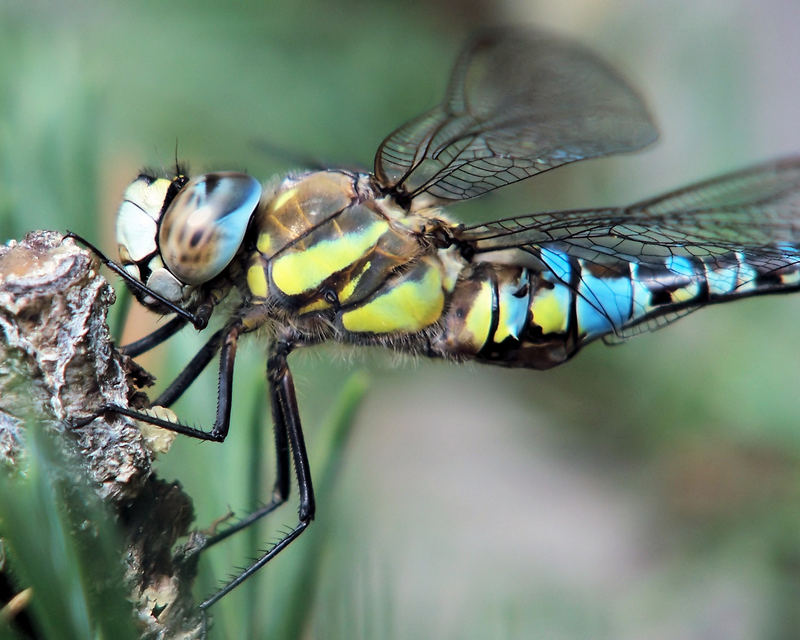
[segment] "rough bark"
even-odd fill
[[[203,621],[191,598],[196,561],[185,547],[174,551],[176,540],[186,535],[193,518],[192,502],[177,483],[168,483],[156,478],[151,469],[153,454],[135,421],[111,415],[78,429],[70,429],[69,419],[89,414],[92,409],[108,403],[137,407],[146,406],[146,397],[138,389],[151,383],[150,375],[116,349],[110,338],[106,321],[107,308],[114,300],[114,292],[98,270],[98,263],[91,254],[56,232],[31,232],[20,242],[13,241],[0,248],[0,460],[5,463],[6,473],[24,472],[26,453],[25,427],[31,416],[59,439],[68,455],[77,457],[93,483],[94,489],[117,522],[125,541],[125,567],[130,589],[130,598],[145,637],[200,637]]]

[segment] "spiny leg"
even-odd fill
[[[267,372],[274,422],[277,457],[276,479],[271,502],[228,529],[213,537],[202,547],[205,548],[241,530],[273,510],[288,498],[290,484],[289,455],[291,450],[297,477],[300,500],[297,526],[238,577],[200,605],[205,610],[249,577],[273,558],[303,532],[315,515],[315,506],[313,489],[292,376],[286,359],[296,343],[293,339],[277,340],[271,348],[267,366]],[[208,432],[116,405],[103,406],[97,414],[114,412],[202,440],[223,441],[229,432],[232,400],[232,386],[235,355],[239,335],[259,326],[256,318],[239,319],[215,333],[158,400],[166,402],[176,400],[208,363],[221,345],[217,415],[213,429]],[[77,426],[88,423],[93,418],[81,420]]]
[[[293,347],[288,341],[278,341],[271,347],[268,362],[268,380],[272,399],[273,415],[276,425],[276,438],[278,430],[284,430],[287,436],[293,459],[297,478],[300,502],[298,513],[299,522],[295,527],[259,559],[247,568],[236,578],[200,605],[202,609],[209,607],[252,575],[276,556],[304,531],[315,515],[315,506],[312,482],[291,373],[288,367],[287,358]],[[279,476],[275,485],[282,489],[284,480]],[[235,525],[237,531],[243,528]]]
[[[268,362],[268,381],[274,391],[288,435],[298,482],[299,504],[298,514],[300,522],[309,522],[313,519],[315,512],[315,503],[310,470],[293,380],[287,361],[292,346],[285,342],[278,342],[272,350]]]
[[[290,490],[289,443],[284,420],[273,420],[276,451],[276,478],[271,501],[232,526],[216,535],[208,538],[202,548],[207,548],[233,534],[266,515],[286,501]],[[157,406],[170,406],[191,384],[219,350],[224,330],[220,329],[212,336],[165,391],[152,404]],[[277,415],[280,410],[279,400],[271,387],[270,392],[273,415]]]
[[[276,477],[270,502],[243,518],[227,529],[207,539],[203,547],[203,550],[227,538],[231,535],[245,528],[274,510],[287,501],[290,490],[290,463],[289,456],[290,450],[286,422],[282,415],[282,410],[279,398],[274,385],[270,384],[270,394],[276,452]]]
[[[172,405],[196,379],[219,350],[225,330],[221,329],[212,335],[209,339],[166,389],[152,402],[152,406],[161,406],[168,407]]]
[[[207,431],[156,417],[148,413],[113,404],[104,405],[90,416],[73,421],[72,428],[81,428],[99,416],[108,413],[116,413],[198,439],[223,442],[228,433],[230,425],[234,363],[239,335],[246,330],[242,320],[238,319],[216,333],[212,337],[167,390],[159,397],[158,401],[174,401],[196,377],[213,356],[221,341],[222,346],[220,356],[217,412],[214,425],[211,430]]]

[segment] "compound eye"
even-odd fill
[[[209,281],[223,271],[231,261],[242,243],[250,218],[260,199],[262,190],[260,183],[249,175],[231,172],[208,173],[194,178],[177,194],[164,213],[159,230],[159,249],[165,265],[184,284],[199,285]]]
[[[127,187],[118,212],[116,233],[122,264],[134,266],[138,272],[137,263],[148,258],[157,252],[157,238],[158,222],[170,181],[166,179],[156,179],[146,176],[140,176]]]

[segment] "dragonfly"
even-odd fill
[[[269,503],[206,541],[209,547],[270,513],[289,498],[292,461],[299,493],[298,522],[282,539],[199,607],[208,608],[275,557],[306,529],[316,515],[312,479],[288,357],[296,350],[328,342],[381,347],[424,357],[536,369],[557,367],[593,341],[618,342],[639,333],[660,328],[704,306],[764,294],[800,290],[800,157],[784,158],[718,177],[631,205],[526,214],[479,224],[463,224],[450,215],[449,206],[575,161],[637,150],[655,141],[658,133],[644,101],[620,74],[583,46],[551,34],[526,30],[490,30],[475,35],[456,60],[443,102],[389,133],[377,149],[372,173],[330,168],[295,172],[266,185],[244,172],[214,172],[190,177],[180,169],[139,175],[126,190],[117,217],[118,263],[88,244],[123,279],[143,306],[172,319],[122,350],[134,357],[160,344],[189,324],[201,331],[224,298],[235,300],[222,325],[152,405],[169,407],[219,354],[218,404],[213,426],[206,430],[118,405],[101,405],[82,425],[105,413],[121,414],[202,440],[223,442],[229,434],[237,344],[242,336],[257,330],[268,337],[267,377],[277,455],[275,488]]]

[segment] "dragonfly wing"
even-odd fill
[[[375,158],[375,176],[388,191],[411,198],[425,193],[441,201],[465,200],[572,161],[642,148],[657,137],[656,129],[642,100],[621,76],[588,50],[553,35],[528,31],[493,30],[477,36],[457,59],[444,102],[394,131],[381,143]]]
[[[681,282],[705,281],[712,293],[724,291],[727,297],[751,294],[771,275],[800,266],[800,156],[764,164],[693,185],[628,207],[543,213],[500,220],[485,224],[461,228],[456,238],[473,253],[489,259],[492,253],[521,251],[538,261],[541,267],[559,278],[559,274],[580,272],[582,278],[631,278],[635,287],[637,279],[672,280],[677,288]],[[699,306],[688,301],[685,307],[656,309],[651,313],[633,313],[628,323],[615,323],[616,337],[661,327]],[[580,292],[593,291],[591,286],[563,279],[563,283]],[[565,268],[565,262],[579,265],[579,270]]]

